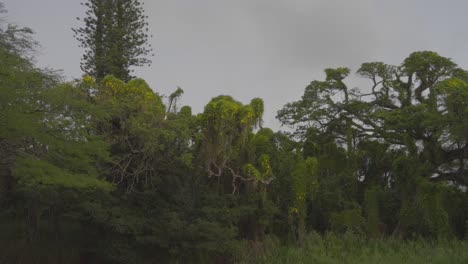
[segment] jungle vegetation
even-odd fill
[[[115,54],[120,48],[99,55],[94,41],[110,41],[105,38],[97,38],[84,28],[75,30],[83,46],[89,49],[83,60],[83,78],[65,82],[56,72],[35,67],[33,56],[36,43],[31,36],[32,30],[2,21],[0,32],[0,263],[157,263],[172,262],[229,263],[233,262],[324,263],[388,263],[439,261],[443,263],[466,263],[468,224],[468,73],[451,60],[431,51],[413,52],[397,66],[381,62],[365,62],[356,72],[368,81],[369,87],[350,89],[345,81],[352,71],[347,68],[325,69],[325,79],[311,81],[298,101],[286,103],[276,116],[289,132],[273,130],[263,126],[264,104],[262,98],[254,98],[247,104],[226,95],[215,96],[200,113],[192,113],[190,106],[179,106],[176,102],[184,94],[180,87],[165,99],[142,79],[131,77],[129,67],[149,62],[136,57],[146,54],[147,48],[131,48],[120,57]],[[139,6],[123,6],[134,10],[125,14],[142,14]],[[108,28],[107,38],[122,32]],[[135,55],[135,60],[122,62],[129,54]],[[90,6],[109,2],[92,0]],[[97,20],[85,20],[88,26]],[[144,42],[145,35],[135,37]],[[148,25],[140,21],[139,28]]]

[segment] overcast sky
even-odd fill
[[[145,0],[145,8],[153,37],[151,42],[156,51],[152,66],[136,70],[136,74],[145,79],[157,93],[169,95],[178,85],[185,90],[182,103],[192,106],[195,112],[202,111],[204,106],[211,98],[221,94],[228,94],[245,103],[254,97],[262,97],[265,103],[265,120],[267,127],[280,128],[274,116],[284,104],[298,99],[309,82],[315,79],[323,79],[323,68],[343,66],[349,67],[355,72],[362,62],[375,61],[398,64],[413,51],[432,50],[443,56],[451,58],[463,68],[468,69],[468,1],[462,0],[241,0]],[[9,12],[7,16],[8,21],[32,28],[42,46],[37,60],[39,65],[63,70],[69,78],[82,76],[79,65],[82,52],[74,39],[71,28],[80,25],[76,17],[83,16],[84,12],[79,0],[2,0]]]

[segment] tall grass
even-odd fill
[[[402,263],[421,264],[433,263],[436,264],[468,264],[468,242],[456,240],[440,240],[436,241],[418,240],[406,241],[398,239],[366,239],[360,236],[349,234],[342,235],[328,234],[322,236],[313,232],[307,238],[303,247],[280,245],[277,239],[273,238],[268,238],[265,243],[260,244],[250,243],[245,252],[238,259],[239,263],[304,263],[333,264],[337,263],[344,264],[376,264],[398,264]]]

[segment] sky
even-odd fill
[[[400,64],[411,52],[425,50],[434,51],[445,57],[452,58],[460,67],[468,69],[468,15],[468,1],[462,0],[275,0],[145,0],[144,4],[150,31],[155,36],[149,40],[155,50],[152,66],[135,69],[135,75],[145,79],[154,91],[167,96],[179,86],[185,91],[180,103],[190,105],[195,113],[201,112],[210,99],[221,94],[231,95],[237,100],[247,104],[253,97],[261,97],[265,103],[265,125],[277,129],[281,127],[275,118],[276,112],[288,103],[299,99],[307,85],[313,80],[324,78],[323,69],[331,67],[350,67],[354,73],[348,86],[366,89],[366,83],[354,74],[362,62],[381,61],[391,64]],[[75,18],[84,16],[85,10],[78,0],[0,0],[5,3],[8,21],[32,28],[36,32],[35,39],[41,43],[37,58],[38,66],[62,70],[67,78],[79,78],[82,74],[79,65],[83,50],[79,48],[71,29],[82,24]]]

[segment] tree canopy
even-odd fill
[[[286,104],[276,115],[289,132],[273,130],[263,126],[264,102],[260,97],[245,103],[225,94],[212,98],[201,113],[193,113],[189,106],[178,105],[184,91],[179,87],[169,96],[167,105],[158,90],[139,78],[131,78],[129,67],[146,61],[136,59],[148,51],[140,47],[146,40],[141,6],[135,1],[92,1],[87,2],[88,10],[85,28],[75,30],[87,51],[82,67],[88,75],[73,81],[65,81],[57,73],[37,68],[33,62],[35,42],[29,29],[3,23],[0,27],[0,197],[0,263],[148,263],[163,262],[228,263],[240,261],[251,250],[261,255],[269,243],[290,243],[307,248],[306,238],[313,233],[344,237],[343,243],[351,243],[348,234],[358,235],[371,243],[381,238],[434,240],[467,239],[468,229],[468,72],[460,68],[450,59],[430,51],[413,52],[398,66],[375,62],[363,63],[356,73],[369,81],[369,87],[349,88],[346,81],[352,70],[345,68],[325,69],[325,80],[312,80],[299,100]],[[137,33],[128,44],[129,31]],[[129,21],[136,22],[132,26],[123,27]],[[323,242],[322,247],[334,247]]]
[[[103,78],[107,75],[112,75],[124,81],[128,81],[132,78],[131,74],[133,66],[142,66],[151,64],[151,60],[148,57],[152,51],[151,45],[147,43],[150,36],[148,28],[147,17],[144,13],[141,1],[135,0],[88,0],[81,5],[86,6],[87,10],[84,18],[76,18],[85,24],[81,27],[73,29],[74,35],[76,39],[85,50],[82,60],[81,68],[84,73],[93,77],[99,80]]]

